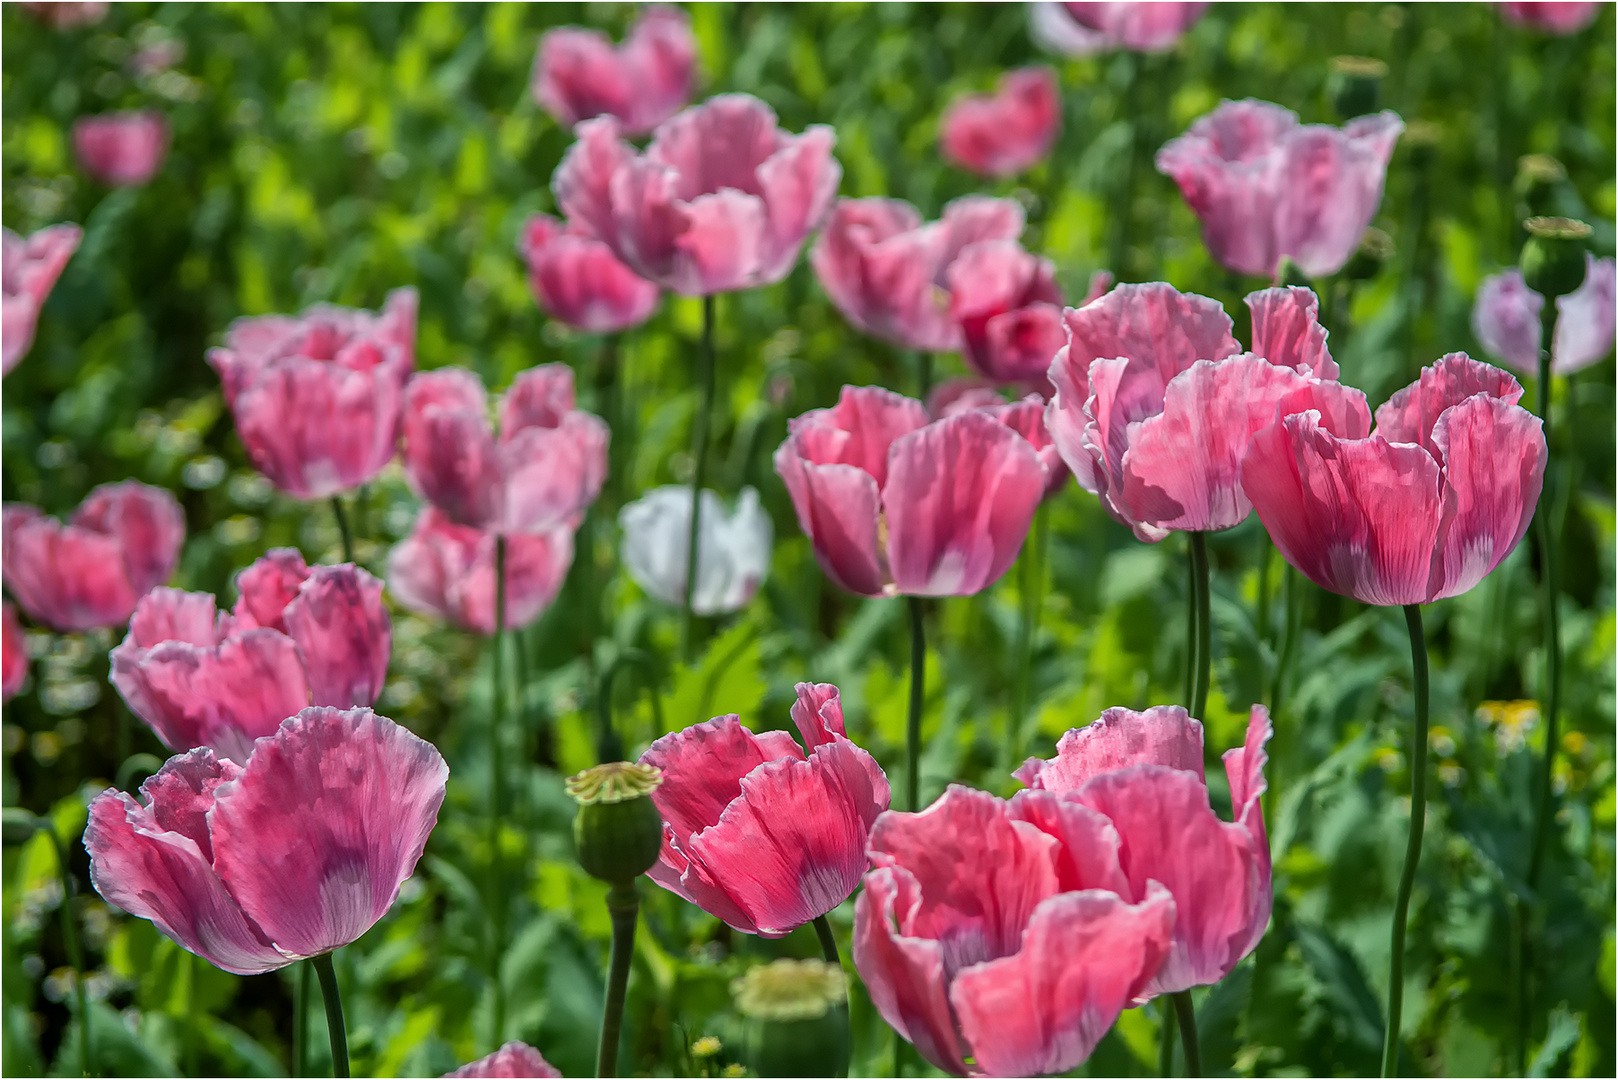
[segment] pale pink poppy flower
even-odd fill
[[[643,324],[656,310],[661,295],[656,285],[638,276],[617,258],[609,247],[582,229],[541,213],[528,218],[518,249],[529,268],[529,284],[541,308],[552,317],[575,328],[598,333],[616,333]]]
[[[464,368],[443,368],[416,375],[406,387],[401,454],[408,477],[420,493],[455,523],[498,533],[545,533],[561,527],[576,528],[603,485],[607,469],[608,428],[597,416],[575,409],[573,373],[565,364],[547,364],[519,373],[501,400],[499,435],[490,428],[486,393],[478,376]]]
[[[107,902],[154,925],[183,948],[232,974],[258,974],[330,952],[358,939],[387,912],[420,858],[444,797],[448,768],[434,746],[372,710],[310,707],[285,720],[273,734],[260,740],[244,767],[218,758],[206,747],[175,756],[141,786],[143,803],[116,789],[107,789],[91,803],[85,835],[92,884]]]
[[[867,848],[873,866],[855,905],[853,960],[877,1012],[931,1064],[953,1075],[1030,1076],[1064,1073],[1086,1060],[1122,1011],[1142,995],[1169,953],[1176,901],[1162,885],[1149,883],[1137,899],[1120,861],[1120,838],[1105,817],[1076,801],[1043,791],[1022,791],[1009,801],[953,784],[938,801],[921,813],[886,812],[876,822]]]
[[[1390,110],[1352,120],[1340,128],[1317,124],[1302,125],[1294,112],[1266,101],[1226,101],[1157,151],[1156,168],[1176,181],[1188,205],[1201,221],[1204,243],[1216,262],[1238,273],[1270,279],[1283,256],[1289,256],[1311,279],[1335,274],[1354,255],[1381,201],[1387,165],[1404,123]]]
[[[547,1062],[534,1047],[512,1039],[497,1050],[452,1072],[443,1075],[446,1080],[472,1080],[476,1078],[560,1078],[563,1074]]]
[[[1061,127],[1061,100],[1055,73],[1046,66],[1019,68],[1002,75],[993,94],[962,94],[947,106],[940,121],[940,148],[946,160],[978,175],[997,178],[1012,177],[1027,170],[1048,155]]]
[[[964,250],[948,271],[952,315],[961,328],[963,357],[974,370],[991,381],[1038,390],[1049,389],[1046,374],[1052,359],[1065,342],[1062,314],[1063,296],[1055,280],[1055,268],[1051,260],[1031,254],[1013,240],[977,242]]]
[[[92,178],[110,187],[134,187],[146,184],[159,170],[167,153],[170,137],[168,121],[161,114],[150,110],[138,110],[81,118],[73,124],[72,135],[76,155],[80,165]]]
[[[1274,732],[1264,706],[1251,708],[1244,745],[1223,754],[1235,821],[1223,822],[1212,810],[1204,777],[1202,725],[1179,706],[1157,706],[1142,712],[1113,707],[1087,727],[1064,733],[1051,760],[1031,758],[1014,774],[1032,789],[1048,791],[1077,802],[1105,817],[1117,833],[1122,870],[1130,885],[1124,896],[1144,897],[1154,883],[1169,889],[1178,911],[1166,959],[1136,1000],[1218,982],[1255,948],[1266,929],[1272,905],[1271,864],[1261,805],[1267,756],[1263,748]]]
[[[1035,449],[1013,429],[978,410],[931,422],[921,403],[881,388],[844,386],[836,407],[811,411],[790,421],[788,435],[773,460],[792,498],[800,526],[810,538],[823,571],[840,587],[861,595],[965,596],[975,594],[999,579],[1015,559],[1044,490],[1046,472]]]
[[[1551,370],[1553,375],[1571,374],[1603,359],[1613,351],[1615,334],[1618,329],[1618,266],[1613,259],[1588,256],[1585,280],[1578,289],[1557,299],[1558,316],[1553,344]],[[1487,277],[1479,287],[1472,312],[1472,329],[1487,353],[1522,375],[1536,379],[1543,334],[1541,322],[1544,298],[1526,286],[1520,271],[1515,268]]]
[[[1209,4],[1204,2],[1072,2],[1062,3],[1051,0],[1037,0],[1030,7],[1030,26],[1035,40],[1048,49],[1073,56],[1086,56],[1118,49],[1144,53],[1158,53],[1171,49],[1185,32],[1200,19]]]
[[[320,304],[296,316],[269,315],[235,320],[226,333],[224,347],[210,349],[207,360],[220,376],[225,399],[252,464],[282,491],[304,500],[323,499],[373,480],[394,456],[404,386],[414,366],[417,296],[415,288],[393,289],[380,313]]]
[[[949,271],[964,248],[981,240],[1016,240],[1026,221],[1021,206],[1012,200],[972,195],[948,203],[939,222],[924,223],[918,211],[908,202],[880,197],[838,200],[810,255],[810,262],[823,289],[849,322],[861,331],[903,348],[927,352],[950,352],[960,347],[961,332],[950,310]]]
[[[654,881],[743,932],[776,938],[834,909],[853,893],[867,867],[865,844],[871,825],[890,803],[890,787],[882,769],[868,753],[846,738],[838,688],[829,684],[798,683],[791,718],[803,737],[803,749],[786,731],[751,732],[730,714],[658,738],[639,760],[662,769],[665,781],[651,796],[665,822],[662,854],[648,874]]]
[[[1254,351],[1240,354],[1229,317],[1216,301],[1154,283],[1119,286],[1096,302],[1065,313],[1069,341],[1049,367],[1056,390],[1045,420],[1060,454],[1084,489],[1098,495],[1109,513],[1148,543],[1163,540],[1170,531],[1214,531],[1238,525],[1253,509],[1240,484],[1243,457],[1252,434],[1285,413],[1317,408],[1329,428],[1353,439],[1366,435],[1371,418],[1362,393],[1338,384],[1313,294],[1305,289],[1271,289],[1249,295],[1254,327]]]
[[[1568,35],[1581,31],[1593,23],[1606,3],[1602,0],[1506,0],[1499,4],[1500,11],[1509,22],[1558,36]]]
[[[1046,472],[1045,497],[1049,498],[1061,490],[1070,474],[1045,424],[1046,400],[1038,394],[1029,394],[1019,401],[1009,402],[994,388],[970,379],[959,379],[942,385],[928,396],[928,413],[936,419],[974,410],[981,410],[1017,432],[1035,449]]]
[[[75,224],[60,224],[35,232],[25,239],[8,229],[3,230],[3,272],[0,277],[3,282],[3,323],[0,327],[0,374],[9,373],[27,353],[33,342],[40,310],[64,268],[82,240],[82,230]]]
[[[67,525],[27,504],[4,505],[4,582],[22,608],[35,621],[65,633],[121,625],[129,619],[141,597],[173,575],[185,537],[185,518],[180,505],[168,491],[133,481],[97,486],[77,509]]]
[[[1464,593],[1476,585],[1515,548],[1526,532],[1540,494],[1547,454],[1541,421],[1518,404],[1523,389],[1508,373],[1454,352],[1438,361],[1376,411],[1376,429],[1367,437],[1346,437],[1329,429],[1315,409],[1284,415],[1254,436],[1242,464],[1242,486],[1277,548],[1295,568],[1321,587],[1376,606],[1421,604]]]
[[[454,523],[438,507],[428,506],[422,510],[410,534],[389,552],[387,586],[397,601],[417,613],[440,617],[463,629],[492,636],[496,622],[496,533]],[[555,598],[564,581],[573,556],[573,529],[565,526],[543,534],[518,533],[506,537],[505,628],[518,629],[538,618]]]
[[[577,27],[563,27],[547,31],[541,38],[531,79],[534,98],[558,122],[569,128],[581,121],[604,115],[614,117],[628,135],[639,136],[651,131],[687,104],[696,86],[697,44],[687,13],[677,7],[650,4],[638,17],[621,45],[615,47],[601,32]]]
[[[582,122],[576,130],[577,138],[553,176],[552,187],[558,206],[569,220],[589,230],[639,275],[683,295],[707,295],[773,284],[788,275],[809,232],[819,227],[830,212],[842,171],[831,153],[835,138],[832,128],[815,124],[798,136],[779,130],[774,112],[759,99],[743,94],[724,94],[682,111],[659,126],[644,153],[638,153],[619,137],[619,124],[608,116]]]
[[[0,611],[0,628],[3,632],[3,638],[0,642],[0,671],[3,675],[3,688],[0,692],[0,700],[8,701],[15,696],[27,680],[29,667],[26,636],[18,620],[15,607],[7,600]]]
[[[382,582],[351,564],[309,568],[295,549],[274,549],[240,573],[237,580],[240,596],[232,614],[218,611],[212,594],[159,587],[145,596],[135,610],[126,638],[111,653],[111,681],[135,715],[148,724],[171,751],[207,746],[221,758],[244,762],[257,738],[273,733],[284,719],[310,704],[343,708],[373,704],[383,689],[391,648],[391,624],[382,600]]]

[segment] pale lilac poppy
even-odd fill
[[[169,125],[163,115],[151,110],[137,110],[82,118],[75,121],[72,131],[74,148],[80,166],[97,181],[110,187],[134,187],[146,184],[159,170],[166,156],[170,139]]]
[[[1072,56],[1086,56],[1117,49],[1146,53],[1157,53],[1171,49],[1185,32],[1200,19],[1209,4],[1204,2],[1129,2],[1056,2],[1052,0],[1037,0],[1030,7],[1030,26],[1036,40],[1046,48]]]
[[[676,7],[652,4],[643,9],[621,44],[615,47],[600,31],[570,26],[548,30],[541,38],[532,75],[532,91],[537,102],[560,123],[569,127],[596,116],[613,116],[629,135],[645,135],[688,103],[696,85],[697,45],[688,14]]]
[[[490,636],[496,626],[496,533],[454,523],[438,507],[428,506],[422,510],[411,533],[390,551],[387,573],[388,588],[398,602],[417,613],[444,618],[459,627]],[[506,537],[505,590],[505,628],[518,629],[538,618],[555,598],[564,581],[573,556],[573,528],[565,526],[543,534],[516,533]]]
[[[1001,77],[993,94],[965,94],[951,101],[940,120],[940,148],[945,158],[955,165],[982,176],[1004,178],[1024,172],[1043,159],[1053,146],[1061,125],[1061,99],[1055,74],[1049,67],[1037,66],[1011,70]]]
[[[1553,375],[1572,374],[1611,355],[1618,323],[1618,266],[1613,259],[1588,256],[1585,281],[1573,292],[1556,299],[1558,315],[1553,344],[1551,370]],[[1537,378],[1542,336],[1543,297],[1527,287],[1516,268],[1487,277],[1479,287],[1472,312],[1472,330],[1489,354],[1526,377]]]
[[[65,266],[82,241],[82,231],[78,225],[62,224],[43,229],[24,239],[8,229],[3,230],[3,302],[3,323],[0,327],[1,373],[9,373],[27,353],[32,345],[40,311]]]
[[[660,296],[657,286],[634,273],[613,254],[610,248],[584,230],[541,213],[528,218],[518,249],[528,266],[530,287],[541,308],[552,317],[575,328],[598,333],[616,333],[643,324],[657,309]]]

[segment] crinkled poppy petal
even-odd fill
[[[1252,330],[1252,352],[1273,364],[1294,369],[1321,379],[1338,379],[1340,370],[1327,349],[1328,331],[1318,322],[1319,302],[1312,290],[1294,285],[1261,290],[1249,294],[1244,300],[1251,312]]]
[[[402,425],[403,439],[402,459],[408,476],[420,494],[460,524],[479,527],[495,525],[503,508],[505,493],[499,449],[489,425],[486,399],[480,379],[466,368],[445,368],[416,375],[406,386]]]
[[[1029,790],[1016,793],[1010,801],[1010,817],[1025,822],[1060,842],[1053,850],[1059,893],[1098,888],[1129,899],[1133,893],[1120,863],[1120,844],[1117,831],[1106,817],[1072,799],[1052,790]]]
[[[1179,706],[1155,706],[1139,712],[1119,706],[1105,710],[1099,719],[1082,728],[1071,728],[1058,739],[1055,756],[1050,759],[1029,758],[1013,775],[1030,788],[1061,793],[1074,792],[1096,776],[1138,765],[1157,765],[1194,774],[1200,781],[1204,776],[1204,743],[1202,725]]]
[[[672,242],[676,252],[672,274],[666,284],[673,290],[684,295],[703,296],[766,284],[762,274],[769,253],[768,212],[763,199],[728,187],[715,192],[698,195],[682,206],[684,226]]]
[[[518,373],[501,399],[499,409],[501,440],[509,440],[519,432],[529,427],[556,428],[563,424],[567,416],[575,411],[576,398],[573,371],[566,364],[550,363],[530,368]]]
[[[831,210],[843,170],[831,153],[836,142],[834,129],[826,125],[810,125],[799,135],[785,137],[783,145],[757,168],[757,182],[764,201],[768,225],[756,284],[771,284],[784,278],[796,263],[800,247],[809,233],[823,224]]]
[[[97,486],[74,513],[72,525],[109,535],[117,541],[130,584],[138,596],[167,581],[176,566],[185,536],[185,517],[178,502],[168,490],[130,480]]]
[[[880,387],[869,386],[859,387],[845,385],[841,390],[837,405],[829,409],[814,410],[795,419],[788,425],[796,446],[807,461],[818,465],[851,464],[869,474],[879,486],[885,483],[891,446],[899,437],[928,425],[929,417],[922,403]]]
[[[565,153],[552,178],[551,186],[556,204],[568,221],[582,226],[624,258],[623,244],[619,235],[612,197],[613,176],[633,158],[633,150],[620,137],[620,127],[612,117],[598,117],[578,124],[574,132],[575,140]]]
[[[642,10],[619,49],[620,57],[636,88],[628,115],[623,118],[631,134],[645,134],[673,115],[689,101],[695,89],[698,45],[689,16],[681,9],[672,5],[650,4]]]
[[[1267,709],[1260,704],[1251,707],[1243,746],[1227,750],[1222,757],[1226,771],[1235,819],[1247,832],[1259,871],[1259,886],[1254,895],[1254,906],[1247,922],[1252,932],[1241,950],[1244,955],[1256,947],[1267,926],[1273,899],[1271,860],[1261,801],[1267,786],[1263,770],[1269,758],[1264,748],[1274,732]]]
[[[798,522],[813,546],[818,564],[830,579],[840,587],[860,595],[883,595],[887,569],[878,547],[880,502],[876,481],[857,466],[840,464],[816,465],[799,455],[800,436],[791,434],[774,454],[774,465],[792,499]]]
[[[646,873],[655,883],[689,902],[742,933],[757,934],[759,929],[748,914],[719,882],[716,875],[698,858],[687,854],[669,826],[665,822],[663,843],[659,859]]]
[[[811,752],[819,747],[846,737],[839,689],[834,684],[801,682],[794,686],[796,698],[789,715],[802,736],[806,748]]]
[[[783,758],[804,761],[803,752],[789,734],[779,731],[750,732],[735,715],[726,715],[661,736],[641,755],[640,762],[661,768],[665,779],[652,796],[655,806],[683,844],[692,835],[719,822],[726,807],[742,793],[741,779],[767,761]]]
[[[29,617],[62,633],[121,625],[130,617],[139,598],[128,579],[119,543],[110,536],[73,526],[63,526],[55,519],[41,516],[34,508],[7,504],[5,542],[0,557],[6,586]]]
[[[445,1080],[470,1080],[478,1078],[559,1078],[564,1075],[548,1062],[536,1049],[523,1042],[513,1040],[505,1043],[498,1050],[444,1075]]]
[[[506,479],[503,530],[515,533],[542,533],[564,526],[574,527],[599,493],[606,476],[609,432],[601,418],[574,410],[564,415],[558,427],[525,426],[500,447],[499,455]]]
[[[1510,405],[1517,404],[1524,392],[1520,383],[1507,372],[1457,352],[1448,354],[1422,370],[1417,381],[1398,391],[1375,411],[1375,433],[1393,443],[1417,443],[1430,453],[1435,449],[1433,434],[1436,423],[1444,411],[1476,394],[1499,399]]]
[[[316,567],[285,611],[287,633],[299,647],[314,704],[343,708],[372,704],[381,695],[391,649],[391,623],[382,600],[382,582],[364,570],[347,564]]]
[[[199,646],[213,646],[220,640],[220,615],[216,608],[215,598],[211,593],[191,592],[160,586],[146,594],[137,605],[130,621],[126,644],[131,648],[150,648],[164,641],[178,641]]]
[[[294,548],[276,548],[267,552],[237,575],[238,600],[233,611],[237,628],[246,629],[257,626],[285,632],[284,616],[286,607],[295,599],[311,572],[300,551]],[[195,645],[213,642],[194,641]],[[172,634],[167,638],[179,637]]]
[[[1182,293],[1164,282],[1119,285],[1084,307],[1064,312],[1069,341],[1066,365],[1076,389],[1076,404],[1082,402],[1090,392],[1086,374],[1094,360],[1125,357],[1156,370],[1162,385],[1199,360],[1219,360],[1242,351],[1232,335],[1232,322],[1218,301],[1194,294]]]

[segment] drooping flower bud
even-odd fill
[[[1328,93],[1340,118],[1346,120],[1376,112],[1378,93],[1381,81],[1388,74],[1388,66],[1383,62],[1374,58],[1355,56],[1336,56],[1329,61]]]
[[[580,865],[592,876],[615,885],[626,885],[652,866],[658,857],[662,842],[663,821],[649,795],[663,782],[662,771],[654,766],[625,762],[609,762],[586,770],[567,780],[567,793],[580,804],[573,829]]]
[[[730,985],[737,1010],[747,1019],[746,1051],[748,1066],[760,1077],[817,1076],[846,1076],[850,1053],[844,975],[840,967],[818,959],[782,959],[752,968]]]
[[[1587,223],[1567,218],[1535,217],[1523,222],[1529,237],[1522,250],[1519,262],[1525,285],[1549,300],[1571,293],[1582,284],[1586,273],[1585,249],[1592,230]]]

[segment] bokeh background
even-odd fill
[[[571,136],[534,105],[527,84],[539,33],[574,22],[621,34],[633,4],[129,4],[88,28],[53,31],[10,3],[0,16],[0,217],[20,234],[63,220],[83,224],[85,240],[46,305],[33,351],[3,384],[3,497],[67,513],[95,483],[132,477],[175,490],[190,532],[175,585],[231,596],[231,575],[272,546],[296,545],[313,561],[341,558],[330,511],[281,497],[248,466],[204,353],[233,318],[329,301],[375,309],[393,286],[420,288],[419,369],[462,363],[496,387],[538,362],[571,363],[584,407],[600,410],[602,340],[573,333],[538,312],[513,245],[526,215],[554,208],[548,181]],[[979,190],[1017,197],[1030,213],[1025,245],[1054,259],[1070,301],[1098,268],[1220,298],[1245,336],[1244,282],[1212,263],[1178,191],[1150,165],[1154,150],[1224,98],[1260,97],[1333,124],[1328,60],[1343,53],[1386,61],[1379,102],[1406,120],[1377,220],[1394,251],[1369,280],[1320,283],[1341,375],[1377,403],[1446,351],[1482,353],[1468,326],[1477,283],[1516,260],[1525,210],[1519,156],[1550,153],[1566,167],[1549,208],[1593,223],[1599,255],[1615,242],[1613,8],[1585,32],[1557,39],[1508,25],[1491,4],[1216,4],[1170,54],[1065,60],[1038,52],[1022,5],[692,5],[705,90],[756,93],[795,131],[814,121],[835,125],[845,195],[897,195],[934,217],[949,198]],[[893,771],[901,764],[907,685],[903,601],[846,597],[822,579],[769,460],[790,416],[831,403],[844,382],[914,390],[907,359],[850,329],[802,264],[782,285],[719,299],[715,487],[758,487],[777,531],[771,579],[749,609],[705,624],[697,661],[675,662],[678,617],[616,571],[616,507],[647,487],[689,479],[700,302],[669,296],[652,322],[618,342],[625,409],[610,480],[560,600],[520,638],[525,757],[507,763],[517,802],[502,836],[511,897],[507,1027],[572,1076],[591,1072],[608,936],[603,890],[573,863],[565,776],[592,763],[599,676],[628,648],[646,651],[650,676],[626,669],[608,703],[632,754],[660,732],[733,711],[754,728],[785,727],[794,680],[837,682],[854,736]],[[1514,897],[1525,891],[1532,764],[1544,741],[1532,706],[1541,668],[1536,552],[1531,538],[1479,589],[1431,608],[1435,796],[1413,909],[1404,1024],[1410,1068],[1435,1075],[1614,1074],[1614,375],[1610,358],[1559,385],[1560,452],[1577,459],[1562,552],[1565,719],[1552,856],[1530,977],[1534,1017],[1518,1029]],[[1257,952],[1197,1004],[1209,1075],[1352,1075],[1376,1070],[1389,961],[1387,931],[1408,813],[1409,656],[1399,611],[1362,607],[1304,585],[1303,635],[1278,714],[1266,808],[1276,859],[1275,921]],[[452,765],[449,797],[425,858],[392,915],[339,957],[357,1075],[434,1075],[489,1051],[484,898],[488,644],[396,608],[389,685],[377,707],[438,745]],[[1184,541],[1142,545],[1073,484],[1046,508],[1051,548],[1033,664],[1029,753],[1113,706],[1176,701],[1184,662]],[[74,912],[86,925],[98,1060],[119,1075],[285,1075],[292,976],[224,976],[97,898],[76,844]],[[817,954],[808,929],[780,941],[750,939],[649,885],[629,997],[629,1072],[717,1076],[735,1056],[729,980],[763,958]],[[123,706],[106,681],[109,637],[30,635],[33,681],[4,711],[4,802],[49,815],[76,837],[88,795],[115,779]],[[956,780],[1008,793],[1005,731],[1018,672],[1015,641],[1032,574],[1021,567],[981,596],[932,603],[923,797]],[[63,898],[47,838],[5,850],[1,964],[5,1073],[73,1072],[70,972],[56,917]],[[1279,567],[1255,519],[1213,538],[1215,669],[1208,719],[1210,756],[1239,742],[1248,704],[1271,699],[1282,605]],[[1035,60],[1059,70],[1065,127],[1053,156],[1018,182],[986,183],[942,163],[936,124],[949,99]],[[107,191],[76,170],[68,130],[77,116],[136,106],[162,110],[174,128],[166,165],[144,188]],[[418,507],[396,465],[354,502],[358,560],[378,574]],[[1081,1075],[1154,1075],[1158,1014],[1129,1010]],[[855,1073],[893,1075],[892,1035],[854,990]],[[133,56],[174,44],[173,67],[137,75]],[[158,742],[134,723],[132,749],[162,755]],[[691,1056],[701,1035],[721,1038],[718,1056]],[[831,916],[846,951],[851,904]]]

